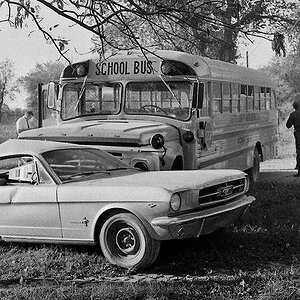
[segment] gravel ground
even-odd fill
[[[280,158],[268,160],[264,162],[261,163],[261,172],[281,171],[288,172],[296,172],[294,168],[295,168],[296,162],[295,157],[288,157],[286,158]]]

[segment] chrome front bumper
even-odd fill
[[[171,239],[178,239],[198,237],[201,235],[211,233],[232,223],[240,218],[255,200],[255,197],[243,195],[245,196],[240,197],[234,201],[221,206],[211,208],[199,211],[172,217],[160,217],[152,220],[151,224],[154,228],[157,226],[168,230],[171,236]],[[166,236],[161,239],[168,239]]]

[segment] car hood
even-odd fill
[[[204,187],[237,179],[245,178],[245,173],[235,170],[197,170],[193,171],[171,171],[149,172],[141,172],[130,175],[122,176],[112,175],[102,176],[97,179],[93,179],[79,182],[71,182],[59,185],[58,188],[59,202],[72,202],[93,201],[106,203],[119,201],[132,202],[136,203],[138,202],[169,201],[172,193],[184,191],[200,189]]]
[[[162,188],[172,192],[176,191],[196,189],[203,188],[207,186],[245,177],[245,173],[237,170],[189,170],[185,171],[178,171],[144,172],[139,172],[131,175],[110,177],[110,174],[103,178],[103,174],[100,179],[94,179],[80,182],[76,182],[76,185],[81,186],[85,185],[90,186],[121,187],[143,188],[150,187]]]
[[[22,132],[19,138],[39,139],[43,139],[67,142],[80,143],[85,144],[88,139],[89,144],[100,144],[107,145],[111,144],[144,145],[149,144],[150,137],[157,133],[163,133],[165,140],[171,140],[177,138],[179,133],[173,126],[159,122],[138,120],[86,120],[84,121],[70,122],[53,126],[50,126]]]

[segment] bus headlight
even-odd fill
[[[170,207],[172,211],[177,212],[178,212],[181,206],[181,198],[179,194],[178,193],[174,193],[171,197],[170,202]]]
[[[150,140],[150,142],[151,146],[155,149],[161,149],[164,145],[164,141],[165,143],[164,137],[160,134],[155,134]]]

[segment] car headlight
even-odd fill
[[[175,212],[179,211],[179,210],[181,206],[181,198],[179,194],[177,193],[176,193],[172,195],[170,201],[170,206],[171,210]]]
[[[249,175],[246,175],[245,182],[245,187],[244,191],[245,193],[248,192],[250,185],[250,180],[248,176]]]

